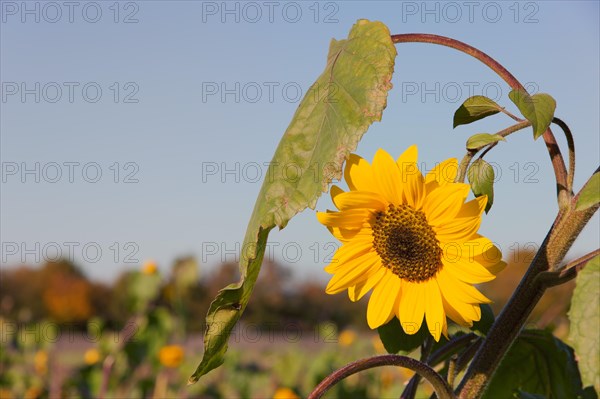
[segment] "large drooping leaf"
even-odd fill
[[[526,330],[519,336],[506,355],[493,377],[484,395],[484,399],[509,398],[517,396],[519,391],[540,395],[549,399],[576,398],[583,396],[582,383],[572,349],[567,345],[547,331],[537,330]]]
[[[332,39],[325,70],[308,91],[299,106],[275,153],[259,195],[246,232],[240,262],[241,281],[224,288],[212,303],[206,317],[207,325],[204,341],[204,356],[199,366],[190,378],[188,383],[194,383],[203,375],[222,364],[230,332],[244,311],[259,272],[269,231],[276,226],[283,228],[294,215],[308,207],[314,208],[318,198],[327,188],[332,179],[341,177],[341,167],[346,158],[372,123],[381,119],[391,85],[396,50],[387,28],[383,23],[359,20],[350,31],[348,39],[339,41]],[[294,171],[294,176],[290,177],[290,170]]]
[[[509,93],[509,97],[514,104],[518,107],[520,111],[527,120],[531,122],[534,133],[534,139],[539,138],[547,129],[550,125],[553,118],[556,107],[556,102],[549,94],[541,93],[530,95],[524,90],[513,90]]]
[[[588,262],[584,269],[578,274],[569,312],[570,330],[568,339],[575,349],[584,385],[593,385],[600,393],[600,338],[599,334],[600,318],[600,256],[596,256]]]

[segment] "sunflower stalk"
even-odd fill
[[[569,250],[577,237],[590,219],[598,209],[599,204],[581,211],[575,211],[578,195],[571,200],[569,208],[565,211],[560,211],[553,225],[535,256],[526,273],[513,295],[492,326],[483,344],[476,354],[459,387],[459,399],[477,399],[482,396],[495,371],[525,324],[531,312],[549,286],[545,280],[539,276],[549,272],[554,272]]]
[[[559,212],[552,227],[548,233],[525,275],[510,300],[492,326],[485,340],[478,350],[457,391],[460,398],[478,399],[482,396],[495,371],[506,353],[514,342],[532,310],[541,298],[547,286],[538,276],[542,273],[555,271],[562,260],[583,228],[598,209],[598,204],[584,210],[576,211],[575,207],[578,196],[572,197],[572,186],[575,163],[574,143],[571,132],[561,120],[556,118],[552,121],[560,126],[567,137],[570,164],[568,173],[560,148],[549,126],[542,135],[548,151],[555,174]],[[446,46],[456,49],[474,57],[492,69],[515,90],[521,90],[527,93],[523,85],[504,67],[488,55],[469,45],[451,38],[427,34],[401,34],[392,36],[393,43],[419,42]],[[459,165],[459,171],[456,182],[464,181],[467,169],[477,150],[469,150]]]

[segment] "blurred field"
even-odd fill
[[[376,334],[367,328],[365,317],[366,300],[351,304],[346,295],[327,296],[322,284],[314,282],[295,283],[287,269],[274,263],[265,264],[246,313],[233,332],[225,364],[188,388],[185,383],[201,359],[204,316],[211,300],[220,288],[238,279],[236,265],[226,264],[213,273],[200,276],[200,267],[193,258],[184,258],[175,262],[167,275],[161,275],[154,264],[148,263],[137,270],[125,273],[111,286],[89,281],[76,266],[65,262],[51,263],[36,269],[25,266],[1,271],[2,290],[0,298],[0,398],[271,398],[284,393],[280,388],[288,388],[298,397],[304,397],[330,372],[352,361],[385,352]],[[332,398],[398,398],[411,373],[399,368],[386,367],[352,376],[326,396]],[[565,314],[573,284],[568,284],[549,291],[532,314],[531,323],[539,327],[552,328],[558,336],[564,336],[568,330]],[[494,310],[497,314],[518,283],[532,254],[525,253],[508,260],[510,265],[496,280],[481,289],[494,301]],[[418,397],[429,397],[431,390],[427,384],[421,384]]]

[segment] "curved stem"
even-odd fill
[[[463,52],[477,59],[489,67],[503,79],[514,89],[520,89],[525,90],[524,86],[505,68],[491,57],[476,48],[465,43],[448,37],[431,34],[411,33],[407,34],[397,34],[391,36],[393,43],[399,43],[418,42],[435,44],[453,48]]]
[[[478,150],[467,150],[467,152],[463,158],[462,159],[458,167],[458,171],[457,176],[455,180],[456,183],[464,183],[465,177],[466,177],[467,169],[473,157],[477,154]]]
[[[345,366],[337,370],[324,379],[313,391],[308,397],[308,399],[319,399],[334,385],[352,374],[375,367],[393,365],[408,368],[414,371],[430,382],[439,398],[442,399],[454,399],[455,397],[452,390],[440,375],[427,365],[410,357],[397,355],[382,355],[356,361]]]
[[[417,373],[409,381],[399,399],[414,399],[420,379],[420,375]],[[420,361],[429,364],[426,362],[430,355],[433,347],[433,340],[431,336],[428,336],[422,344],[421,346]]]
[[[574,176],[575,172],[575,148],[574,139],[571,130],[565,122],[555,116],[551,122],[558,125],[563,131],[565,135],[567,142],[569,154],[569,169],[567,179],[567,190],[570,195],[572,194]]]
[[[450,47],[472,56],[483,63],[499,75],[511,88],[525,90],[524,86],[505,68],[495,60],[483,52],[474,47],[462,42],[448,37],[430,34],[413,33],[407,34],[399,34],[391,35],[392,43],[409,43],[413,42],[428,43]],[[549,153],[555,174],[557,185],[557,192],[560,203],[565,195],[568,186],[566,166],[556,140],[550,128],[548,128],[542,135]]]
[[[532,125],[529,121],[525,120],[520,122],[505,129],[497,133],[496,134],[502,137],[506,137],[511,134],[530,126]],[[498,142],[494,142],[494,143],[487,145],[488,146],[484,151],[478,158],[483,158],[488,152],[498,144]],[[482,148],[486,146],[481,147]]]
[[[516,116],[508,111],[503,107],[501,109],[501,112],[505,114],[517,122],[520,122],[524,120]]]

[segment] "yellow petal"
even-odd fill
[[[393,317],[394,311],[394,305],[396,302],[397,297],[400,293],[400,279],[394,274],[387,269],[386,268],[386,273],[379,283],[375,287],[368,304],[367,313],[367,318],[368,324],[371,329],[377,328]]]
[[[423,284],[426,286],[426,297],[425,295],[426,302],[425,315],[428,329],[436,341],[438,342],[442,333],[443,333],[445,322],[445,315],[440,289],[434,277]]]
[[[425,198],[425,189],[423,176],[417,168],[416,164],[414,164],[414,169],[409,168],[403,172],[402,178],[405,182],[403,180],[403,197],[405,202],[417,210],[421,209]]]
[[[358,190],[362,191],[379,192],[373,178],[372,168],[368,161],[357,155],[351,154],[349,158],[346,162],[344,173],[344,177],[350,189],[354,191]]]
[[[437,280],[443,295],[447,298],[451,297],[463,303],[473,304],[486,303],[492,302],[474,287],[461,281],[456,278],[443,267],[437,274]]]
[[[334,212],[317,212],[317,218],[319,222],[327,226],[344,228],[347,229],[358,229],[362,228],[364,223],[368,221],[373,215],[368,209],[351,209],[346,211]]]
[[[416,145],[412,145],[406,149],[398,158],[396,162],[400,171],[407,165],[416,164],[418,159],[418,149]]]
[[[473,239],[479,229],[481,222],[481,217],[473,217],[469,218],[454,219],[448,222],[434,227],[437,239],[442,243],[454,242],[459,243]]]
[[[426,292],[425,285],[421,283],[414,283],[406,281],[403,281],[402,286],[402,297],[399,306],[399,310],[400,322],[405,333],[411,335],[416,333],[420,328],[424,319],[425,307],[425,298]]]
[[[343,242],[347,242],[363,235],[368,235],[372,237],[372,231],[371,227],[364,227],[359,230],[355,229],[347,229],[336,227],[327,227],[330,232],[334,237]]]
[[[427,217],[429,224],[434,227],[442,225],[447,222],[453,220],[461,208],[469,192],[469,186],[465,184],[459,184],[455,183],[440,187],[428,194],[424,201],[423,208]]]
[[[366,208],[372,210],[385,210],[388,204],[379,194],[365,191],[352,191],[348,192],[337,194],[334,200],[335,205],[341,210],[345,211],[346,210],[358,208]]]
[[[387,269],[380,265],[378,270],[364,281],[359,283],[355,286],[349,288],[348,291],[349,297],[351,301],[355,302],[359,300],[367,293],[378,283],[379,283],[385,274]]]
[[[502,271],[507,265],[507,263],[503,261],[501,261],[497,263],[490,266],[486,266],[486,267],[489,271],[495,275],[496,275]]]
[[[339,248],[337,250],[332,259],[330,263],[324,270],[329,273],[334,273],[349,260],[356,258],[372,250],[372,243],[366,240],[354,240],[344,244]]]
[[[400,172],[396,163],[390,155],[386,151],[379,149],[374,156],[373,165],[374,179],[379,188],[378,192],[390,203],[396,204],[400,204],[402,200],[401,191],[401,177]]]
[[[340,194],[344,193],[344,191],[339,187],[335,185],[332,185],[330,191],[330,195],[333,202],[338,208],[339,209],[340,209],[338,205],[336,203],[336,197]]]
[[[457,213],[456,218],[472,217],[477,216],[481,216],[486,207],[487,201],[487,195],[483,195],[474,199],[463,204],[460,211]]]
[[[351,260],[343,264],[338,268],[326,287],[326,293],[331,294],[335,294],[340,292],[365,280],[373,274],[378,268],[372,267],[379,263],[379,257],[373,252],[369,252],[359,257]]]
[[[438,164],[426,175],[425,182],[428,186],[434,188],[434,187],[443,186],[449,183],[453,183],[455,181],[458,171],[458,163],[456,158],[451,158]],[[434,183],[438,183],[435,186],[431,186],[430,183]]]
[[[456,261],[450,261],[443,259],[444,268],[456,278],[469,284],[479,284],[493,280],[496,277],[490,271],[480,264],[474,261],[470,261],[470,262],[460,259]]]
[[[472,305],[468,304],[461,303],[457,301],[450,301],[444,296],[442,291],[442,301],[446,315],[453,321],[459,325],[471,327],[476,316],[475,312]]]

